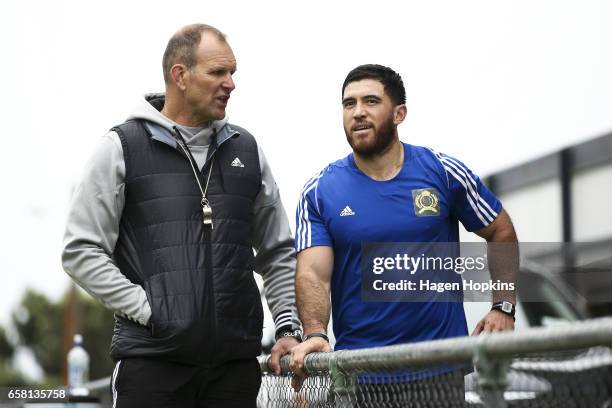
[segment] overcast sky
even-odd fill
[[[12,307],[28,284],[57,298],[69,282],[60,265],[61,237],[72,186],[78,179],[88,155],[106,130],[122,121],[143,93],[162,91],[161,57],[169,36],[184,24],[202,21],[224,30],[238,60],[237,86],[227,109],[232,122],[248,128],[258,139],[270,161],[292,224],[295,205],[302,184],[325,164],[349,153],[341,125],[340,85],[348,71],[362,62],[389,65],[403,76],[407,90],[408,115],[399,136],[406,142],[433,147],[460,159],[482,176],[612,130],[612,1],[463,1],[384,1],[268,2],[177,1],[160,3],[137,1],[37,1],[6,2],[0,16],[3,92],[0,104],[3,146],[0,152],[0,175],[2,183],[0,253],[3,274],[0,289],[0,322],[5,322]]]

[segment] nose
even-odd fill
[[[357,102],[353,111],[353,117],[356,118],[361,118],[365,117],[366,113],[364,106],[361,102]]]
[[[235,88],[235,84],[234,82],[231,74],[228,74],[224,80],[224,81],[222,84],[223,88],[227,91],[230,92],[234,90]]]

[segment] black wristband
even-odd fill
[[[314,332],[316,333],[311,333],[307,334],[304,338],[304,341],[306,341],[311,338],[315,337],[319,337],[323,339],[327,342],[329,343],[329,339],[327,335],[324,333],[320,333]]]

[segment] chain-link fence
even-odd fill
[[[282,376],[275,376],[268,367],[269,356],[259,357],[262,374],[262,383],[258,399],[258,407],[299,408],[332,407],[556,407],[612,408],[612,348],[612,318],[599,318],[554,328],[536,328],[520,332],[491,334],[369,349],[310,354],[304,363],[309,376],[298,393],[292,390],[288,356],[281,360]],[[101,407],[111,407],[108,377],[88,384],[91,394],[101,398]]]
[[[269,356],[259,357],[263,374],[258,407],[534,407],[559,407],[612,408],[612,350],[607,346],[612,346],[612,317],[575,323],[564,327],[533,329],[519,333],[500,333],[378,348],[313,354],[306,357],[305,365],[309,376],[298,393],[292,389],[287,357],[282,359],[283,375],[275,376],[268,368]]]
[[[258,401],[258,407],[343,407],[351,406],[368,407],[464,407],[464,373],[460,370],[441,373],[431,376],[422,376],[417,373],[395,372],[379,372],[355,373],[350,371],[342,373],[344,379],[333,381],[332,376],[322,373],[307,378],[298,394],[290,388],[291,375],[282,376],[264,375]]]

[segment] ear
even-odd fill
[[[182,91],[186,90],[185,78],[188,73],[188,70],[186,66],[182,64],[176,64],[171,67],[170,74],[175,85]]]
[[[393,116],[394,124],[397,125],[401,124],[404,120],[407,114],[407,108],[405,104],[401,104],[394,107]]]

